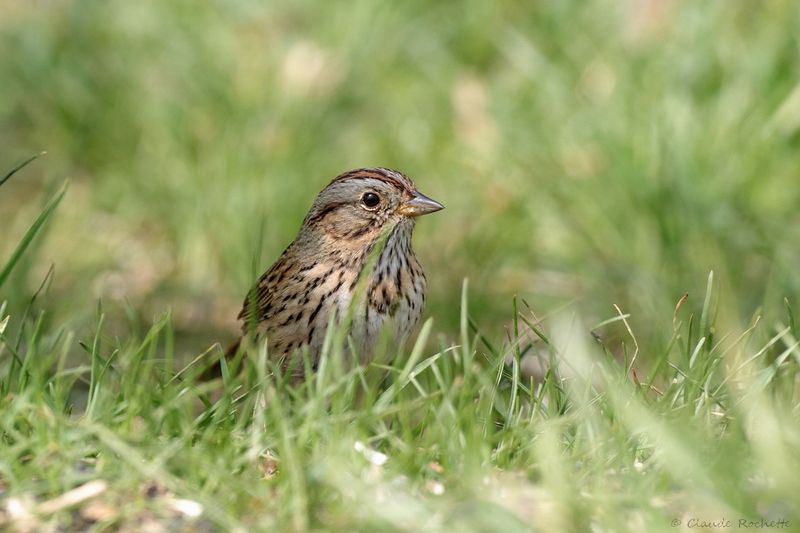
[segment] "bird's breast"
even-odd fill
[[[373,356],[379,340],[384,331],[391,333],[396,343],[402,342],[415,329],[424,308],[426,285],[425,277],[410,245],[410,232],[400,228],[386,243],[363,287],[358,286],[361,272],[368,260],[368,253],[358,256],[342,253],[329,253],[296,269],[290,278],[292,289],[279,299],[280,304],[267,320],[260,325],[263,333],[268,336],[271,353],[286,354],[307,346],[312,360],[318,359],[325,341],[329,323],[338,325],[347,317],[352,319],[349,334],[362,361],[369,361]]]

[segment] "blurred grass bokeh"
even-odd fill
[[[795,3],[633,1],[377,3],[253,2],[58,1],[45,5],[5,0],[0,5],[0,169],[44,149],[50,154],[4,187],[0,196],[1,251],[9,252],[37,207],[28,200],[70,178],[70,189],[39,257],[19,273],[10,309],[24,305],[54,262],[51,311],[76,322],[90,318],[97,301],[124,301],[146,321],[170,306],[180,332],[207,340],[232,328],[237,305],[254,277],[274,260],[293,237],[314,195],[333,175],[352,167],[381,165],[402,169],[449,209],[419,224],[415,244],[431,281],[430,311],[442,331],[457,329],[456,301],[462,277],[470,277],[475,320],[490,327],[504,325],[510,317],[510,296],[520,294],[541,314],[576,299],[584,315],[606,317],[617,302],[649,336],[651,323],[668,315],[684,291],[700,299],[708,270],[716,270],[726,320],[745,320],[763,303],[769,311],[799,292],[800,191],[797,152],[800,141],[800,65],[797,61],[800,12]]]

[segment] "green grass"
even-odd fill
[[[292,385],[268,361],[264,349],[253,349],[240,369],[235,363],[218,383],[197,381],[195,376],[214,358],[208,354],[182,369],[177,367],[171,318],[166,314],[141,339],[103,340],[103,315],[98,318],[97,336],[82,341],[65,331],[42,332],[38,321],[17,340],[6,333],[1,338],[7,371],[0,382],[0,477],[7,513],[0,514],[0,521],[35,528],[140,527],[154,520],[172,529],[327,530],[584,531],[588,529],[670,531],[674,519],[799,521],[797,376],[800,357],[792,326],[755,324],[746,331],[716,331],[712,304],[700,310],[703,318],[678,310],[672,328],[674,338],[656,356],[652,373],[636,376],[595,339],[579,317],[568,312],[547,322],[550,337],[537,356],[557,361],[537,383],[521,374],[518,357],[530,355],[533,319],[526,312],[518,316],[523,328],[501,349],[469,328],[466,285],[462,299],[462,343],[441,350],[425,350],[425,341],[433,329],[429,320],[409,354],[390,365],[350,366],[339,349],[324,353],[319,372],[302,385]],[[107,506],[98,520],[86,500],[60,507],[50,500],[88,482],[103,480],[107,484],[93,497]],[[202,508],[201,516],[182,516],[175,501],[190,500]],[[85,355],[73,362],[66,361],[72,345],[78,341]],[[613,321],[626,321],[625,314],[591,330],[597,340]]]
[[[139,529],[154,521],[173,529],[540,530],[675,531],[671,520],[775,519],[798,527],[798,332],[794,313],[800,300],[800,181],[796,178],[800,123],[797,51],[800,11],[794,2],[438,2],[189,2],[57,1],[45,7],[0,1],[0,169],[11,169],[43,149],[48,153],[0,184],[0,527],[37,530],[51,526]],[[367,164],[399,167],[448,209],[419,222],[414,243],[429,279],[429,322],[414,347],[364,369],[352,367],[333,349],[322,372],[300,387],[275,377],[259,348],[224,373],[223,383],[205,384],[194,378],[236,331],[235,317],[246,289],[292,239],[316,191],[340,171]],[[81,501],[67,501],[80,486],[94,492]]]

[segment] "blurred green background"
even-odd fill
[[[512,317],[512,296],[523,296],[541,316],[567,304],[598,320],[614,315],[614,302],[629,313],[645,347],[668,336],[673,307],[685,291],[700,306],[709,269],[715,271],[723,320],[744,322],[761,306],[773,314],[800,294],[800,158],[800,10],[796,2],[660,1],[423,2],[77,1],[39,2],[0,0],[0,169],[7,170],[35,152],[49,152],[0,189],[0,258],[9,254],[45,200],[67,178],[70,188],[47,232],[4,290],[14,312],[21,313],[53,263],[56,272],[39,306],[49,310],[48,319],[90,333],[99,300],[112,316],[112,331],[123,332],[171,308],[182,340],[192,347],[233,336],[239,303],[250,284],[290,243],[315,194],[337,173],[359,166],[389,166],[409,173],[423,192],[447,205],[447,210],[419,221],[414,243],[430,280],[429,313],[446,335],[456,331],[461,278],[470,279],[471,313],[483,329],[499,337]]]

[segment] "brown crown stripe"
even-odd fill
[[[358,179],[371,178],[391,184],[399,188],[411,191],[415,189],[414,183],[406,176],[400,172],[392,169],[377,167],[372,168],[363,168],[355,169],[340,175],[333,179],[330,183],[354,179]]]

